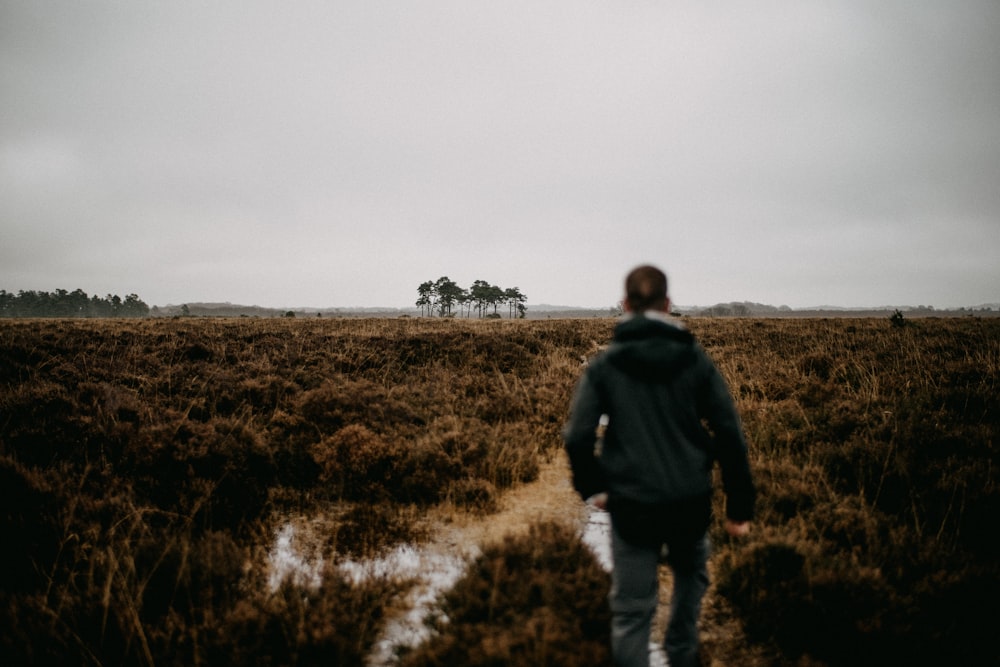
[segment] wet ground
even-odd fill
[[[405,598],[389,617],[381,638],[377,641],[368,662],[369,667],[389,667],[395,664],[398,647],[413,647],[428,638],[426,619],[437,611],[435,605],[440,594],[446,591],[462,576],[468,563],[478,555],[480,546],[527,528],[532,522],[552,520],[571,521],[580,527],[582,538],[606,569],[611,568],[610,525],[607,513],[587,507],[577,497],[571,486],[565,460],[559,457],[543,466],[537,481],[505,493],[499,512],[484,517],[446,510],[432,510],[426,518],[434,528],[432,540],[420,545],[402,545],[377,558],[365,560],[339,559],[336,567],[347,577],[358,582],[370,577],[397,577],[415,582]],[[289,576],[301,585],[315,587],[320,584],[325,556],[310,545],[322,543],[310,534],[323,529],[323,521],[299,517],[288,521],[278,529],[268,554],[269,586],[274,590]],[[665,667],[667,663],[658,647],[651,645],[651,667]]]

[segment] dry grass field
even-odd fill
[[[510,495],[559,460],[559,434],[582,363],[608,341],[614,322],[608,319],[485,321],[426,319],[173,319],[131,320],[0,320],[0,492],[3,496],[3,568],[0,572],[0,664],[122,665],[313,664],[363,665],[391,612],[414,582],[390,574],[356,581],[337,569],[338,560],[370,558],[399,545],[434,540],[427,515],[489,522]],[[759,492],[759,515],[752,538],[735,544],[714,527],[713,583],[704,619],[706,665],[995,665],[1000,659],[992,634],[1000,621],[994,605],[1000,589],[996,428],[1000,422],[1000,319],[912,319],[897,327],[885,319],[686,319],[729,382],[744,421]],[[538,522],[505,539],[489,539],[442,602],[428,640],[398,658],[407,667],[452,664],[607,665],[607,575],[584,545],[568,511],[567,520]],[[320,586],[268,586],[265,552],[284,516],[333,516],[321,547],[329,559]]]

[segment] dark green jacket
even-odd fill
[[[686,506],[711,496],[713,465],[718,462],[722,472],[727,517],[737,522],[752,519],[754,492],[741,423],[728,389],[717,368],[691,334],[665,317],[636,315],[617,324],[611,345],[590,363],[576,389],[570,416],[563,434],[573,471],[574,486],[583,499],[600,492],[608,492],[613,506]],[[599,459],[594,455],[595,429],[602,414],[610,416]]]

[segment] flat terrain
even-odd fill
[[[406,545],[478,546],[466,571],[438,601],[451,623],[434,625],[423,644],[398,658],[402,667],[437,664],[605,664],[607,574],[580,539],[587,514],[570,489],[559,436],[574,385],[586,361],[607,343],[615,321],[607,318],[535,320],[162,318],[141,320],[0,320],[0,486],[4,493],[5,570],[0,579],[0,662],[75,664],[250,664],[265,656],[279,664],[364,664],[415,584],[402,578],[351,579],[347,565],[379,559]],[[714,524],[713,582],[702,625],[707,659],[717,665],[996,664],[994,599],[1000,594],[1000,544],[994,526],[1000,503],[996,436],[1000,415],[1000,319],[963,318],[683,319],[718,365],[733,392],[747,435],[759,498],[755,530],[747,541],[733,542]],[[327,516],[317,548],[326,569],[319,588],[269,587],[265,553],[287,516]]]

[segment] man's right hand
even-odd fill
[[[745,521],[739,522],[727,519],[725,525],[726,530],[729,535],[733,537],[746,537],[751,532],[751,525],[749,521]]]
[[[608,494],[603,492],[594,495],[587,499],[587,504],[599,510],[603,511],[607,509]]]

